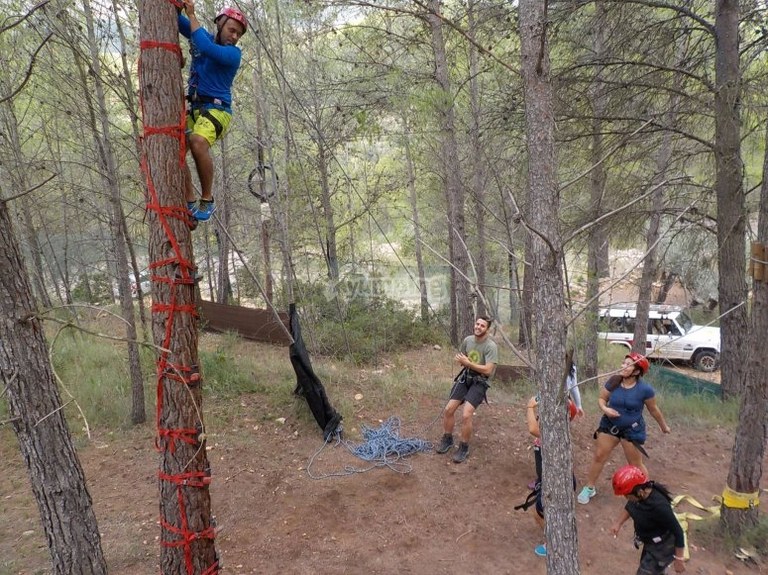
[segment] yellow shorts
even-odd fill
[[[201,136],[206,139],[211,146],[226,133],[232,118],[231,114],[222,110],[196,108],[187,114],[186,132],[187,136],[194,134]]]

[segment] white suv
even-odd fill
[[[690,318],[681,306],[661,305],[650,305],[646,343],[646,355],[650,358],[688,361],[699,371],[712,372],[718,368],[720,349],[720,328],[694,325]],[[611,343],[631,348],[635,325],[636,307],[633,303],[599,309],[599,330],[598,337]]]

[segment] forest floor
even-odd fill
[[[324,446],[318,426],[295,413],[265,414],[265,398],[250,393],[224,404],[211,401],[204,406],[208,412],[229,412],[228,426],[209,430],[209,458],[213,469],[212,506],[218,525],[217,545],[224,574],[398,574],[435,575],[472,572],[486,575],[546,573],[546,561],[532,552],[544,539],[529,513],[512,509],[525,499],[533,472],[533,457],[524,419],[524,402],[494,387],[476,415],[475,436],[468,460],[455,465],[448,456],[426,451],[407,458],[408,474],[385,468],[346,474],[347,466],[366,467],[340,444]],[[157,469],[159,457],[153,447],[154,427],[149,424],[121,432],[97,432],[88,443],[78,440],[79,453],[97,515],[111,575],[152,575],[158,573],[159,541]],[[688,428],[676,424],[674,413],[665,413],[674,431],[664,436],[651,420],[648,443],[650,474],[677,494],[686,493],[708,507],[723,489],[731,457],[733,431],[719,426]],[[24,466],[10,429],[0,427],[0,456],[6,469],[0,488],[0,575],[26,575],[50,573],[46,544]],[[625,461],[616,449],[597,486],[598,494],[588,505],[575,505],[581,574],[634,573],[640,556],[633,546],[631,524],[614,540],[608,529],[624,502],[611,494],[610,474]],[[361,425],[375,427],[392,416],[403,415],[402,437],[420,437],[436,442],[440,436],[438,418],[446,398],[419,394],[416,376],[412,392],[385,408],[354,399],[354,395],[367,393],[362,377],[354,389],[329,392],[332,405],[339,394],[348,394],[358,411],[345,415],[344,426],[349,432]],[[768,571],[766,564],[741,562],[715,535],[714,520],[691,522],[689,573],[700,575],[751,575]],[[581,481],[592,458],[596,408],[586,405],[587,415],[572,424],[575,473]],[[424,372],[438,368],[441,379],[446,371],[443,359],[433,364],[414,352],[408,360]],[[711,516],[686,504],[680,510]]]

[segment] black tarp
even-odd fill
[[[336,433],[341,433],[341,424],[342,416],[333,409],[327,397],[324,386],[313,370],[310,359],[302,338],[298,315],[294,304],[290,304],[289,309],[290,332],[294,341],[290,346],[289,351],[290,359],[297,377],[297,385],[294,393],[305,398],[313,415],[323,432],[323,436],[326,441]]]

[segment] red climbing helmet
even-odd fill
[[[572,421],[576,416],[578,412],[578,410],[576,405],[570,398],[568,401],[568,408],[569,420]]]
[[[612,482],[615,495],[624,496],[632,494],[635,488],[648,482],[648,478],[640,468],[632,465],[625,465],[617,470],[613,475]]]
[[[248,23],[246,18],[244,14],[239,10],[235,8],[229,7],[225,7],[217,14],[213,21],[217,23],[220,18],[225,17],[230,18],[240,23],[244,28],[244,32],[247,31]]]
[[[626,358],[630,358],[633,362],[641,371],[641,375],[645,375],[649,370],[650,366],[648,359],[644,356],[635,352],[631,352],[624,357]]]

